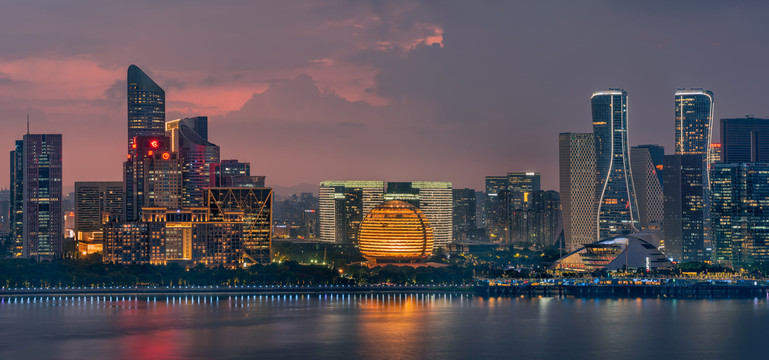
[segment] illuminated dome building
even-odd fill
[[[434,239],[433,230],[424,214],[415,206],[404,201],[392,200],[383,203],[371,210],[360,224],[359,237],[359,248],[364,257],[373,262],[380,261],[414,261],[428,257],[432,254]]]

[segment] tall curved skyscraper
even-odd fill
[[[127,94],[128,144],[129,152],[134,138],[140,136],[155,136],[160,137],[165,135],[165,91],[159,86],[136,65],[130,65],[127,71]]]
[[[634,232],[639,218],[630,165],[629,146],[627,134],[627,93],[620,89],[611,89],[607,91],[595,92],[591,98],[596,155],[596,178],[597,222],[599,239]]]
[[[707,90],[697,89],[688,90],[680,89],[675,92],[675,154],[686,155],[696,154],[701,155],[708,155],[712,136],[713,110],[714,106],[713,92]]]

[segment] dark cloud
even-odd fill
[[[716,118],[746,115],[769,116],[769,75],[765,62],[769,40],[768,3],[745,1],[564,1],[530,2],[409,1],[209,2],[199,1],[65,2],[53,1],[6,1],[0,16],[0,80],[0,109],[6,144],[11,142],[19,119],[29,111],[71,140],[65,160],[72,164],[85,164],[76,154],[88,153],[89,140],[103,148],[101,161],[110,164],[109,173],[119,175],[125,132],[125,67],[136,62],[168,91],[169,118],[192,115],[210,115],[212,139],[222,146],[223,155],[250,161],[272,181],[288,185],[332,178],[438,179],[454,181],[457,186],[482,188],[484,175],[535,169],[543,174],[543,187],[557,188],[557,132],[590,130],[589,96],[593,91],[621,86],[630,94],[630,140],[632,144],[657,143],[671,148],[673,133],[673,92],[680,87],[703,87],[716,92]],[[88,93],[67,76],[52,90],[17,75],[30,70],[3,66],[18,60],[77,60],[79,65],[65,68],[99,70],[89,81],[100,88]],[[72,165],[68,181],[100,178],[102,169]],[[0,164],[0,183],[7,182],[7,166]],[[230,101],[225,108],[210,100]]]

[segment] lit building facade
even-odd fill
[[[627,94],[624,90],[613,89],[594,93],[591,98],[596,160],[596,197],[598,201],[597,217],[598,239],[630,233],[636,229],[638,218],[637,206],[630,162],[628,135],[628,121]]]
[[[367,213],[384,201],[384,181],[321,181],[319,188],[319,230],[320,240],[325,242],[346,243],[356,244],[360,222]]]
[[[721,141],[723,152],[723,163],[769,162],[769,119],[750,117],[744,118],[731,118],[721,119]]]
[[[435,247],[446,247],[453,241],[453,203],[452,184],[448,182],[422,181],[414,181],[412,182],[388,182],[387,187],[387,191],[384,197],[384,201],[395,200],[400,200],[408,202],[416,206],[422,211],[429,221],[432,227],[434,235],[434,243]]]
[[[272,188],[208,188],[207,205],[211,221],[217,222],[238,221],[231,218],[237,215],[242,223],[242,260],[244,264],[255,263],[268,264],[271,260],[272,221],[273,195]]]
[[[110,182],[75,182],[75,234],[76,240],[84,242],[96,242],[101,243],[103,239],[103,223],[106,216],[122,214],[123,204],[123,183],[118,181]]]
[[[103,259],[106,263],[165,265],[175,262],[188,268],[200,264],[210,267],[221,266],[232,269],[243,266],[243,232],[244,228],[243,213],[236,211],[230,212],[220,220],[212,221],[208,207],[183,209],[143,208],[141,221],[130,222],[110,221],[105,224]]]
[[[714,109],[714,99],[713,94],[710,90],[694,89],[686,90],[680,89],[675,92],[675,154],[687,155],[694,154],[705,155],[708,160],[709,146],[712,141],[712,135],[711,130],[713,121]]]
[[[182,162],[183,185],[182,196],[182,207],[193,207],[204,206],[205,202],[206,188],[210,187],[211,175],[211,166],[220,162],[220,147],[208,141],[208,130],[207,117],[203,116],[173,120],[166,123],[166,135],[170,140],[172,153],[177,151]]]
[[[160,87],[136,65],[130,65],[127,71],[127,86],[128,140],[129,153],[135,138],[144,136],[151,137],[162,137],[165,133],[165,91]]]
[[[733,163],[731,164],[715,164],[712,173],[712,201],[713,261],[730,264],[741,267],[753,264],[769,263],[769,163]]]
[[[155,152],[145,160],[146,170],[146,176],[144,176],[145,185],[144,188],[147,189],[145,206],[150,207],[165,207],[173,209],[182,208],[184,191],[183,182],[183,167],[182,160],[178,158],[178,154],[174,152],[166,152]]]
[[[685,90],[681,89],[675,92],[675,155],[665,157],[663,190],[664,196],[664,211],[665,253],[678,261],[702,261],[710,258],[709,251],[713,249],[710,243],[709,168],[711,161],[711,146],[714,100],[712,91],[697,89]]]
[[[676,261],[703,261],[707,259],[707,253],[705,244],[706,224],[707,219],[705,211],[705,178],[704,174],[705,154],[692,154],[690,155],[666,155],[664,161],[663,207],[664,219],[663,225],[664,237],[664,253]]]
[[[596,222],[597,215],[596,184],[596,160],[595,135],[591,133],[560,133],[559,138],[559,169],[560,193],[565,243],[567,248],[573,251],[583,245],[595,242],[598,237]]]
[[[141,209],[145,207],[166,206],[177,208],[181,206],[181,189],[182,185],[181,170],[181,164],[177,154],[170,151],[169,139],[165,136],[155,137],[138,137],[132,141],[131,148],[124,166],[124,221],[138,221],[141,217]],[[154,181],[160,181],[157,185]]]
[[[359,247],[363,256],[371,261],[413,261],[429,257],[433,251],[433,231],[427,216],[418,208],[412,204],[397,199],[385,202],[371,210],[362,221],[360,227]]]
[[[62,205],[63,200],[62,183],[62,134],[26,134],[23,138],[23,147],[22,216],[22,257],[39,260],[49,260],[61,255],[64,236],[64,215]]]
[[[660,229],[663,219],[663,200],[662,177],[664,165],[664,150],[661,146],[655,145],[643,145],[631,147],[631,167],[634,169],[633,174],[633,182],[635,186],[637,198],[639,218],[638,223],[641,229],[649,228]]]

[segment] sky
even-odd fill
[[[485,176],[522,171],[540,171],[543,189],[558,189],[558,132],[591,132],[590,96],[594,91],[622,87],[629,95],[629,140],[631,145],[659,144],[672,151],[674,91],[678,88],[704,88],[715,92],[716,141],[719,118],[746,116],[769,117],[769,36],[769,3],[757,1],[388,1],[317,0],[313,1],[114,1],[0,0],[0,141],[9,152],[24,133],[28,114],[32,133],[63,133],[64,188],[71,189],[75,181],[121,180],[126,146],[126,69],[131,63],[139,66],[166,90],[168,119],[202,115],[209,116],[209,140],[221,146],[222,158],[251,162],[253,175],[267,175],[267,185],[317,184],[321,180],[370,179],[392,181],[428,180],[453,182],[455,188],[469,187],[482,190]],[[0,156],[0,188],[9,186],[9,155]]]

